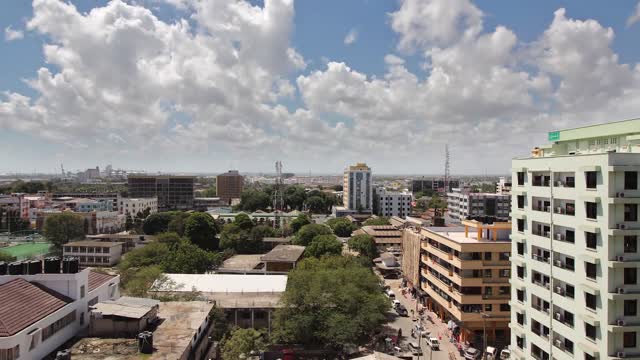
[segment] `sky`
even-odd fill
[[[245,172],[272,172],[276,160],[282,161],[285,172],[340,173],[349,163],[366,162],[376,174],[438,174],[444,172],[445,144],[449,144],[451,174],[508,174],[512,157],[527,155],[533,146],[545,144],[548,131],[640,117],[640,3],[636,0],[507,1],[503,0],[249,0],[36,0],[8,2],[0,15],[0,173],[57,171],[63,163],[66,170],[79,170],[94,166],[169,172],[220,172],[232,168]]]

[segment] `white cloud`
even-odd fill
[[[637,22],[640,21],[640,1],[636,6],[634,12],[627,20],[627,27],[631,26]]]
[[[347,34],[344,39],[344,41],[343,41],[345,45],[350,45],[356,42],[358,37],[358,32],[356,28],[352,28]]]
[[[21,39],[24,37],[24,33],[22,30],[18,30],[12,29],[12,27],[11,26],[7,26],[4,30],[5,34],[5,40],[7,41],[11,41]]]

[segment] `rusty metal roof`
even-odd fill
[[[89,291],[93,291],[94,290],[103,284],[109,281],[114,278],[115,278],[115,276],[107,274],[97,272],[93,271],[90,271],[88,275],[88,283]]]
[[[55,292],[41,285],[19,278],[0,285],[0,337],[5,337],[15,335],[32,324],[44,318],[72,302],[72,299]]]

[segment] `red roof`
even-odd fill
[[[103,284],[109,281],[115,277],[115,276],[97,272],[93,271],[90,271],[88,275],[88,283],[89,291],[93,291],[94,290]]]
[[[0,285],[0,337],[4,337],[11,336],[21,331],[30,325],[42,319],[60,309],[72,301],[72,300],[41,285],[24,280],[19,278]]]

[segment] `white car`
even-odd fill
[[[428,337],[426,343],[427,341],[427,345],[433,350],[439,350],[439,346],[440,346],[438,338],[434,337]]]
[[[465,351],[464,355],[464,359],[469,360],[476,360],[481,356],[480,351],[472,347],[470,347]]]
[[[409,342],[408,346],[410,350],[413,355],[422,355],[422,350],[420,346],[415,342]]]
[[[430,332],[425,329],[424,327],[419,324],[414,324],[414,334],[417,336],[425,337],[429,337],[430,333]]]
[[[395,310],[399,305],[401,305],[400,301],[395,299],[393,300],[392,301],[392,305]]]

